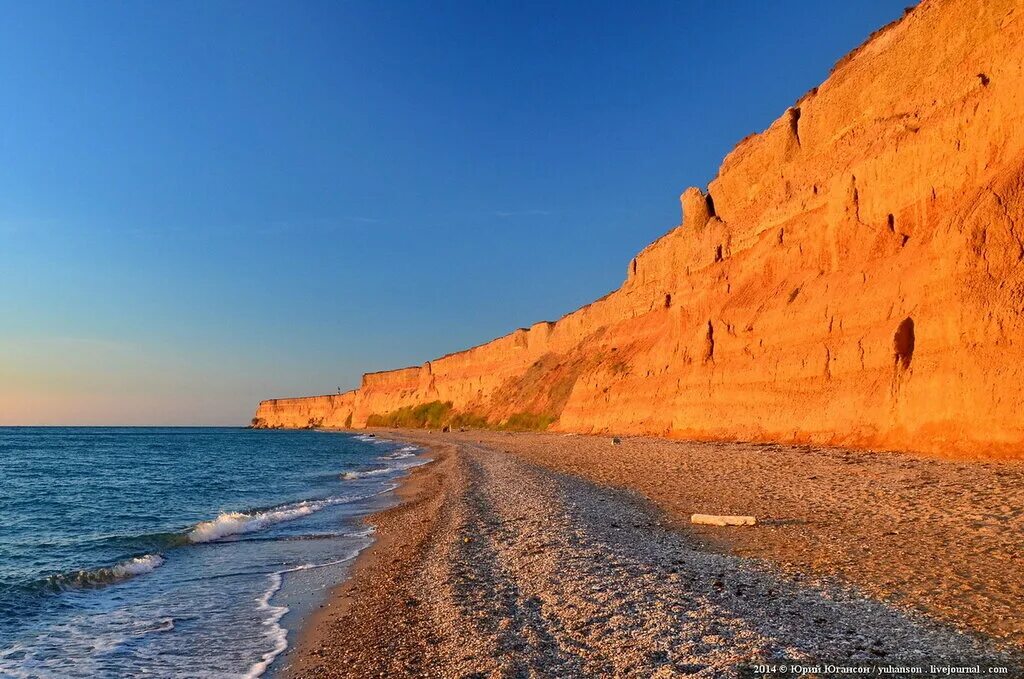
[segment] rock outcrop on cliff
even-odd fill
[[[256,414],[267,426],[364,426],[370,417],[437,400],[497,423],[528,413],[560,431],[652,434],[679,437],[797,441],[969,454],[1015,455],[1024,450],[1024,6],[1017,0],[927,0],[839,62],[825,83],[805,95],[762,133],[745,138],[727,157],[706,191],[693,187],[682,193],[683,223],[632,258],[620,289],[554,322],[542,322],[479,346],[410,368],[365,375],[360,388],[342,395],[263,401]]]

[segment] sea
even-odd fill
[[[344,579],[358,553],[372,542],[373,534],[362,517],[393,504],[398,479],[412,467],[430,461],[415,447],[378,437],[323,431],[256,430],[240,428],[0,428],[0,678],[270,677],[302,618],[323,604],[330,588]]]

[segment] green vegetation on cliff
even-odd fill
[[[433,401],[415,406],[406,406],[384,414],[371,414],[367,419],[366,425],[370,427],[442,429],[448,427],[455,429],[460,428],[493,429],[519,431],[542,431],[548,428],[557,418],[550,415],[527,412],[514,413],[502,422],[491,422],[483,415],[476,413],[455,411],[451,402]]]
[[[549,415],[526,412],[519,412],[510,416],[499,428],[514,431],[544,431],[551,425],[556,418]]]
[[[452,402],[433,401],[415,406],[406,406],[382,415],[378,414],[371,414],[367,420],[367,426],[376,427],[415,428],[440,428],[449,423],[452,410]]]

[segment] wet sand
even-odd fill
[[[1024,577],[1020,570],[1024,541],[1024,463],[961,463],[903,455],[798,447],[628,439],[616,446],[606,437],[476,432],[446,434],[402,431],[384,434],[427,445],[436,461],[413,472],[400,490],[402,504],[370,518],[379,539],[357,561],[352,576],[305,626],[286,658],[286,677],[429,676],[744,676],[743,664],[784,660],[862,663],[1018,663],[1024,643]],[[695,512],[755,514],[761,523],[753,527],[719,528],[690,526],[688,516]]]

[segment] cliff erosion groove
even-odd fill
[[[263,426],[364,426],[370,416],[435,401],[451,402],[453,409],[498,423],[531,412],[556,430],[715,439],[778,440],[976,455],[1019,456],[1024,449],[1024,266],[1024,6],[1017,0],[926,0],[840,61],[828,77],[761,133],[746,138],[726,157],[708,189],[689,188],[681,194],[682,223],[631,259],[621,288],[555,322],[542,322],[476,347],[410,368],[364,375],[360,388],[344,394],[263,401],[254,420]]]

